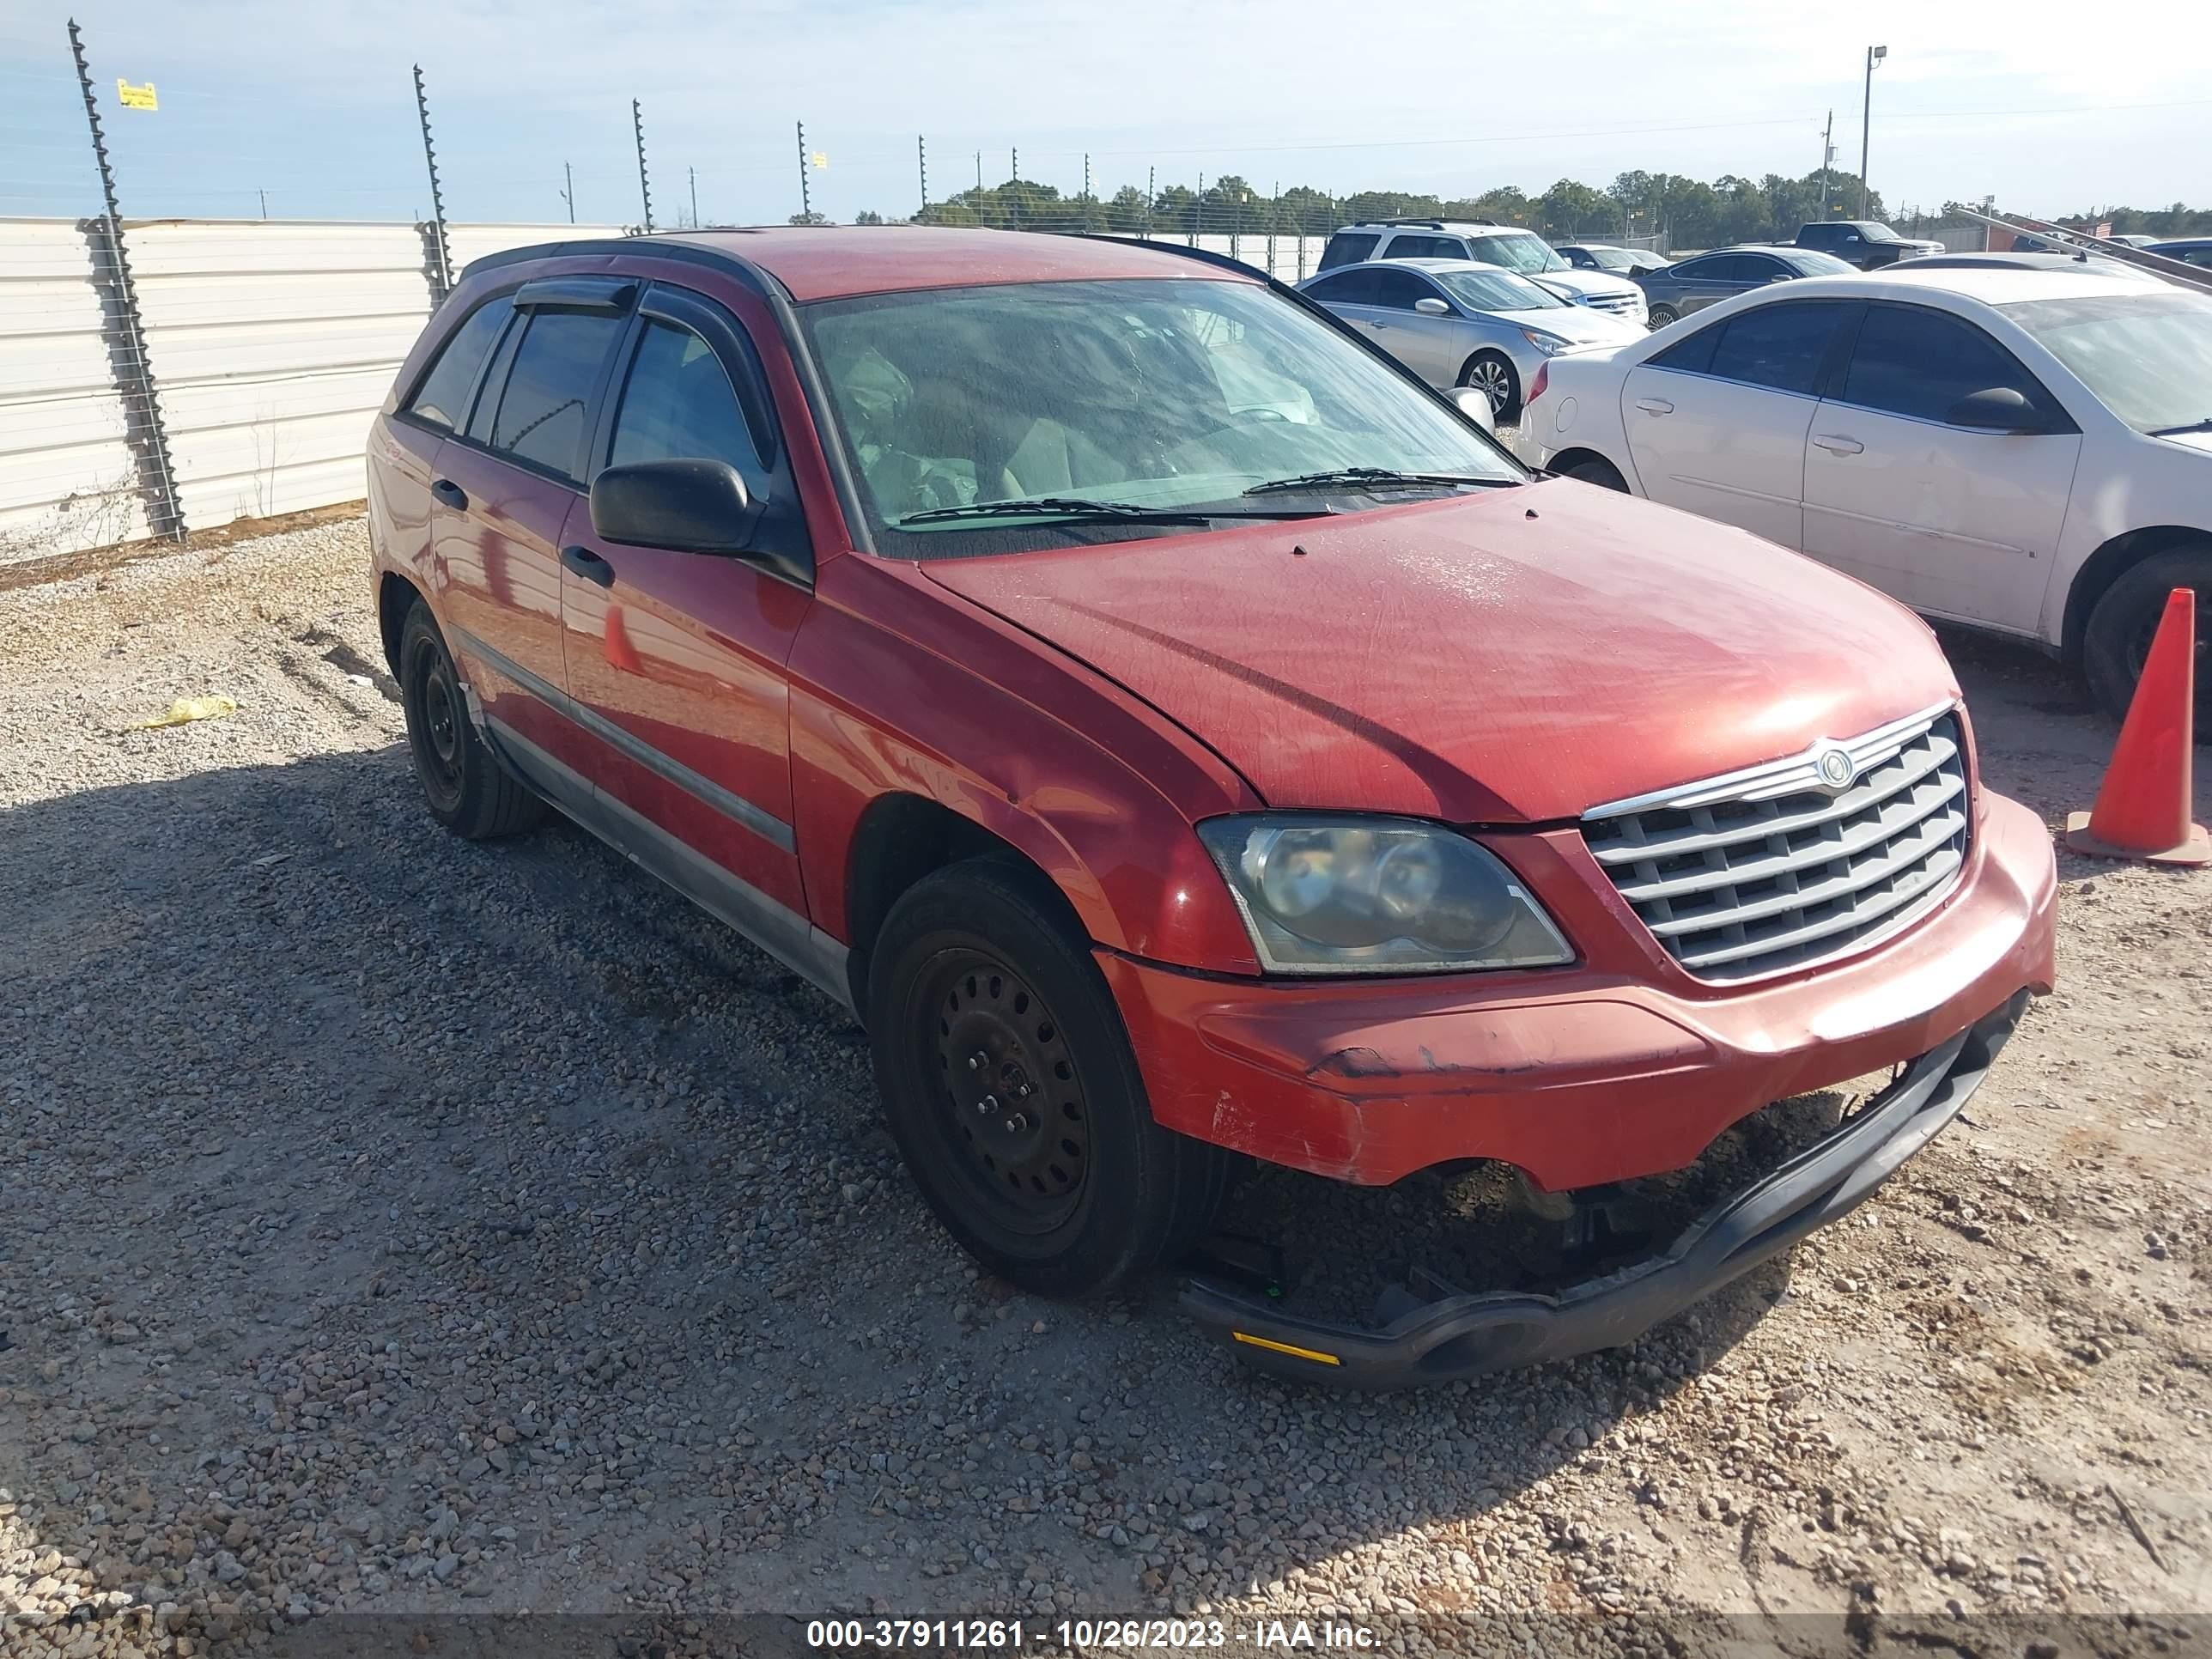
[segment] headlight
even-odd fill
[[[1549,917],[1500,861],[1467,837],[1438,827],[1404,819],[1273,813],[1211,819],[1196,827],[1242,911],[1264,969],[1282,974],[1409,973],[1550,966],[1571,962],[1574,955]]]
[[[1561,338],[1523,329],[1522,337],[1535,349],[1547,356],[1558,354],[1569,349],[1570,342]]]

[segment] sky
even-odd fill
[[[566,162],[581,222],[636,222],[641,210],[629,100],[640,100],[657,223],[697,210],[705,222],[778,222],[801,206],[797,121],[805,121],[811,205],[834,218],[912,213],[919,199],[916,137],[927,138],[931,199],[985,179],[1003,181],[1018,147],[1022,176],[1079,191],[1087,151],[1095,190],[1242,175],[1257,187],[1401,188],[1460,197],[1510,184],[1534,194],[1564,176],[1602,186],[1620,171],[1798,175],[1820,166],[1822,123],[1832,109],[1838,165],[1856,169],[1866,47],[1890,48],[1874,76],[1869,177],[1893,210],[1995,195],[2002,209],[2045,216],[2119,204],[2212,206],[2212,3],[2134,0],[2101,27],[2084,8],[2037,0],[1706,0],[1684,8],[1638,0],[1554,0],[1510,5],[1261,0],[757,0],[744,7],[662,0],[386,0],[375,6],[253,0],[78,0],[125,215],[408,219],[429,205],[410,66],[422,64],[449,221],[561,222]],[[99,195],[61,8],[0,0],[0,216],[97,212]],[[156,112],[117,108],[116,79],[156,84]]]

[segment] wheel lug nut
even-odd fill
[[[968,1062],[969,1069],[973,1071],[981,1070],[986,1062],[986,1055],[979,1051],[970,1055]]]
[[[1018,1113],[1006,1120],[1004,1127],[1008,1133],[1018,1133],[1027,1127],[1027,1120],[1025,1115]]]

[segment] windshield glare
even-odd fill
[[[1567,270],[1571,268],[1550,246],[1534,234],[1472,236],[1468,239],[1472,257],[1478,261],[1522,273]]]
[[[899,520],[933,509],[1052,495],[1169,510],[1205,506],[1249,507],[1242,493],[1254,483],[1353,466],[1518,480],[1526,475],[1497,445],[1328,324],[1253,283],[1182,277],[982,286],[876,295],[801,307],[800,323],[828,385],[836,425],[880,552],[902,559],[939,557],[1191,531],[1120,523],[1102,526],[949,520],[902,528]]]
[[[1869,242],[1884,243],[1902,240],[1893,229],[1885,224],[1863,222],[1858,227],[1863,239]]]
[[[2142,293],[2038,301],[2003,307],[2004,313],[2051,351],[2119,419],[2139,432],[2188,426],[2212,416],[2212,296],[2177,289],[2146,289]]]
[[[1510,311],[1565,307],[1568,302],[1522,277],[1501,271],[1436,270],[1431,273],[1457,301],[1473,309],[1486,311]]]
[[[1844,274],[1856,274],[1856,269],[1844,261],[1823,252],[1801,251],[1782,257],[1802,275],[1812,276]]]
[[[1602,269],[1609,271],[1627,272],[1634,269],[1634,257],[1626,252],[1607,248],[1589,250],[1593,259]]]

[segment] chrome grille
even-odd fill
[[[1588,297],[1583,303],[1593,308],[1615,313],[1629,313],[1635,310],[1637,303],[1636,296],[1627,294],[1600,294]]]
[[[1939,902],[1962,872],[1972,815],[1959,717],[1948,707],[1907,718],[1856,738],[1816,744],[1802,756],[1593,810],[1583,820],[1584,840],[1610,879],[1664,947],[1690,973],[1705,981],[1729,981],[1838,957],[1902,927]],[[1850,756],[1854,776],[1840,793],[1821,784],[1820,757],[1838,749]]]

